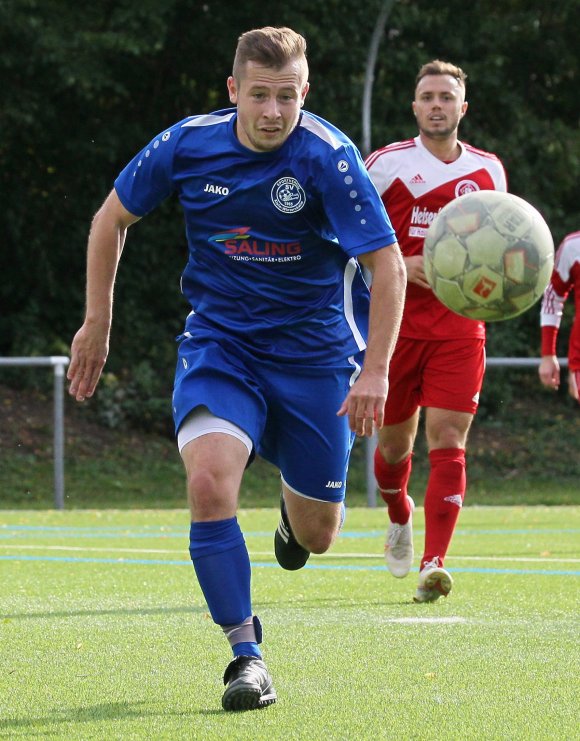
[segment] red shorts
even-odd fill
[[[385,424],[398,424],[412,416],[419,407],[431,407],[475,414],[483,381],[485,366],[485,340],[478,338],[443,340],[422,340],[400,337],[390,366],[388,398],[385,407]]]

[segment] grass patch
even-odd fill
[[[324,738],[333,741],[389,739],[565,739],[577,737],[578,681],[572,669],[580,659],[577,636],[578,533],[580,529],[580,507],[553,507],[469,508],[463,512],[447,564],[456,584],[449,598],[427,606],[412,604],[416,573],[401,581],[388,576],[381,557],[385,512],[363,508],[349,509],[343,534],[327,556],[312,557],[306,570],[286,573],[273,563],[272,534],[277,522],[277,510],[242,510],[240,516],[253,564],[254,608],[265,626],[264,654],[273,676],[280,701],[259,713],[226,714],[221,710],[221,674],[230,657],[225,638],[209,617],[187,554],[188,519],[186,510],[135,511],[3,512],[0,533],[3,596],[0,619],[2,647],[0,736],[12,739],[38,737],[58,739],[250,739],[257,741]],[[422,540],[422,510],[417,510],[415,537],[418,550]]]
[[[469,437],[467,505],[580,504],[580,411],[577,404],[563,394],[549,395],[529,392],[528,396],[483,411],[475,420]],[[96,423],[90,407],[80,407],[66,399],[65,508],[178,508],[186,505],[185,480],[181,461],[172,439],[134,430],[112,430]],[[4,426],[0,426],[0,494],[4,508],[41,509],[54,505],[51,397],[16,391],[0,386],[0,406],[5,412]],[[275,468],[259,458],[245,473],[241,495],[241,507],[275,507],[279,494],[279,476]],[[357,440],[352,455],[347,496],[350,506],[364,506],[367,502],[367,441]],[[416,444],[410,492],[418,504],[422,504],[429,470],[422,426]]]

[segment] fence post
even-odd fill
[[[59,510],[64,510],[64,393],[65,365],[62,358],[55,358],[52,359],[59,362],[54,362],[54,443],[53,447],[54,451],[54,482],[55,508]],[[69,358],[65,358],[67,365]]]
[[[50,356],[46,357],[0,357],[0,366],[24,367],[53,366],[54,382],[53,386],[54,396],[54,418],[53,441],[54,465],[54,486],[55,508],[60,510],[64,509],[64,384],[65,374],[64,370],[71,360],[66,356]]]

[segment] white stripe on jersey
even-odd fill
[[[227,122],[237,113],[233,110],[230,114],[224,115],[218,115],[210,114],[194,116],[185,122],[182,127],[186,127],[209,126],[221,123]]]
[[[302,117],[299,126],[309,131],[330,145],[335,151],[344,145],[344,143],[340,141],[333,135],[331,131],[324,126],[317,120],[312,118],[305,113]]]
[[[366,343],[361,333],[356,324],[353,310],[352,289],[352,284],[358,270],[356,259],[352,257],[345,266],[344,283],[344,307],[345,317],[348,324],[359,349],[362,350],[366,349]]]

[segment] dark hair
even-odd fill
[[[423,65],[418,72],[415,82],[415,88],[424,77],[430,75],[448,75],[456,79],[459,84],[465,88],[466,86],[467,75],[461,68],[451,63],[436,59]]]
[[[308,76],[308,67],[306,59],[306,43],[305,38],[288,27],[265,27],[245,32],[239,37],[233,65],[233,77],[238,81],[242,75],[244,66],[250,61],[268,67],[279,69],[294,60],[303,61],[305,81]]]

